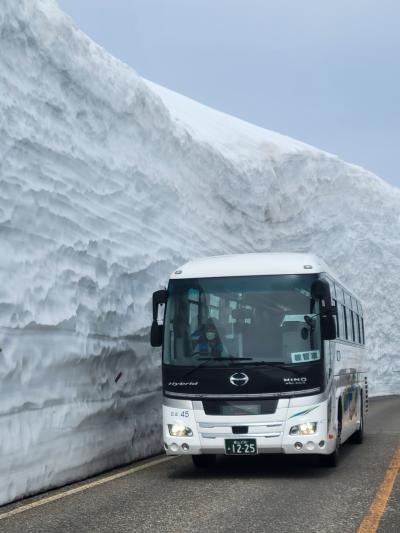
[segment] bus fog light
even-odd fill
[[[189,449],[189,445],[187,443],[183,443],[182,445],[182,449],[185,451],[188,451]]]
[[[169,432],[171,436],[180,437],[189,437],[193,436],[193,432],[192,432],[191,428],[185,426],[185,425],[181,420],[177,421],[172,424],[168,424],[168,426]]]
[[[325,446],[325,441],[323,440],[322,439],[319,443],[319,447],[322,448]]]
[[[177,452],[178,450],[178,445],[175,443],[174,443],[170,445],[170,450],[173,452]]]
[[[315,446],[314,442],[310,441],[308,442],[307,442],[305,446],[308,451],[310,451],[314,450]]]
[[[317,429],[317,422],[308,422],[293,426],[292,426],[289,433],[291,435],[311,435],[316,433]]]
[[[167,450],[168,450],[168,444],[164,442],[164,449]]]
[[[301,442],[296,442],[294,445],[295,449],[299,450],[302,449],[303,446]]]

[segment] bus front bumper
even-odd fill
[[[265,437],[257,437],[255,438],[248,434],[244,435],[231,435],[226,438],[215,438],[210,442],[206,442],[199,443],[187,438],[164,438],[164,447],[167,455],[188,455],[211,454],[227,454],[225,440],[245,441],[256,440],[256,446],[257,454],[320,454],[324,455],[332,453],[335,449],[335,440],[326,440],[314,435],[305,437],[299,437],[288,442],[275,443],[267,442]]]
[[[167,454],[174,455],[227,454],[226,441],[245,441],[257,444],[255,448],[257,454],[279,453],[286,454],[331,454],[335,449],[336,441],[334,436],[327,431],[326,411],[323,406],[319,406],[313,410],[312,419],[317,422],[317,428],[315,433],[306,435],[296,435],[290,434],[290,429],[297,424],[301,424],[311,421],[303,416],[293,419],[292,414],[287,407],[278,410],[273,415],[245,417],[225,418],[208,416],[190,409],[173,409],[164,405],[163,412],[163,429],[164,447]],[[245,428],[244,432],[239,432],[241,427]]]

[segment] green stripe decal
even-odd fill
[[[318,405],[313,407],[300,412],[296,413],[289,417],[289,419],[299,416],[308,414],[309,413],[318,407],[320,406]]]

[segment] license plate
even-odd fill
[[[228,455],[252,455],[257,454],[257,446],[256,439],[225,439],[225,453]]]

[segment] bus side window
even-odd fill
[[[336,290],[334,282],[327,276],[326,275],[326,280],[329,284],[330,287],[331,299],[336,299]]]
[[[347,310],[351,308],[351,299],[350,295],[346,292],[344,290],[344,303],[345,305]]]
[[[360,318],[358,314],[356,316],[356,342],[360,343],[360,345],[362,341],[361,337],[360,324]]]
[[[342,312],[344,324],[343,336],[341,337],[344,339],[348,339],[348,326],[347,315],[345,306],[341,305]]]
[[[365,338],[364,321],[362,316],[361,318],[361,324],[362,340],[362,344],[365,344]]]
[[[340,338],[343,338],[344,334],[344,323],[342,306],[338,301],[337,304],[338,320],[339,326]]]
[[[351,338],[352,341],[355,342],[355,330],[354,317],[354,313],[351,309],[350,312],[350,314]]]
[[[339,316],[338,304],[336,300],[334,298],[333,301],[333,305],[335,306],[336,310],[336,314],[334,317],[334,318],[336,325],[336,334],[337,338],[340,338],[341,334],[341,326]]]

